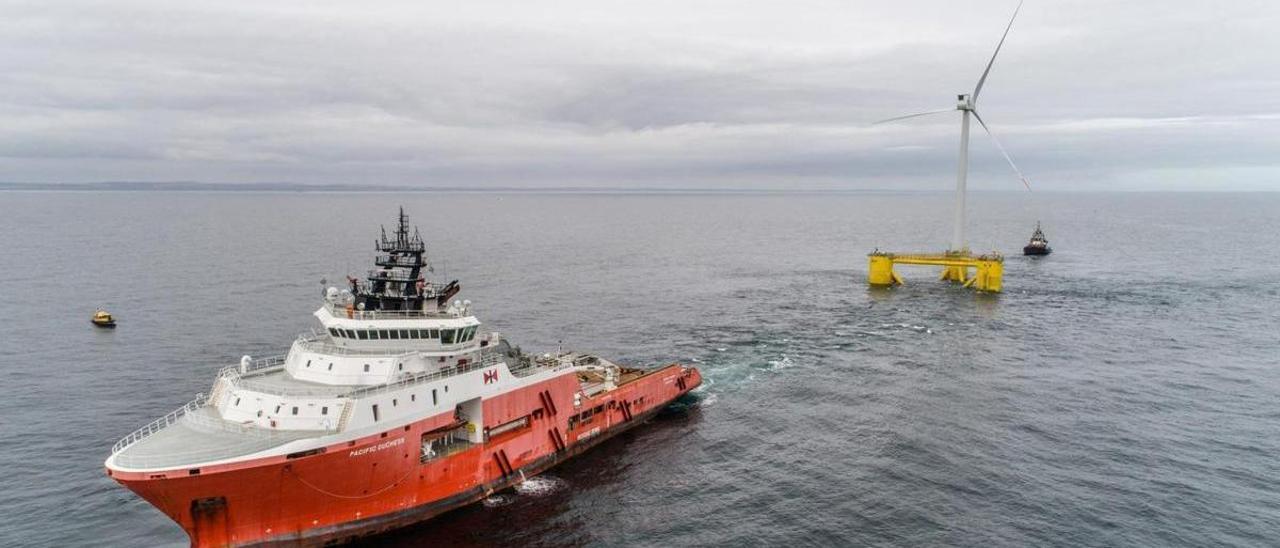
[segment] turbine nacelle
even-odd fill
[[[957,103],[956,110],[966,111],[967,110],[971,111],[977,108],[969,94],[957,94]]]

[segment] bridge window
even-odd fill
[[[435,339],[439,339],[440,337],[440,330],[438,329],[430,329],[430,334],[428,338]]]
[[[388,334],[390,335],[390,339],[394,340],[398,340],[402,337],[400,337],[400,332],[397,330],[390,330]]]
[[[367,340],[368,338],[368,331],[366,330],[358,330],[356,331],[359,340]]]
[[[400,331],[399,329],[400,338],[403,339],[407,339],[411,338],[411,335],[409,334],[409,330],[405,329],[401,329]]]
[[[328,328],[328,332],[332,335],[331,336],[337,337],[339,336],[338,331],[336,328]]]
[[[454,344],[455,340],[455,329],[446,329],[441,331],[441,340],[442,344]]]
[[[389,331],[384,329],[385,330],[380,330],[380,338],[383,340],[390,340],[391,338],[390,333]]]

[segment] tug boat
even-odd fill
[[[1041,229],[1038,221],[1036,228],[1028,244],[1023,249],[1024,255],[1029,256],[1040,256],[1050,254],[1053,250],[1048,246],[1048,241]]]
[[[426,280],[425,245],[416,228],[411,234],[402,208],[395,232],[376,241],[376,268],[363,280],[349,277],[349,288],[324,288],[322,305],[313,313],[323,329],[297,337],[285,355],[256,359],[247,356],[219,371],[209,392],[119,440],[105,462],[106,474],[156,507],[185,530],[192,546],[307,546],[340,544],[426,520],[513,486],[643,422],[702,382],[698,369],[675,363],[651,369],[630,368],[591,354],[561,351],[536,355],[524,354],[496,332],[483,330],[467,300],[452,300],[460,290],[457,280],[441,284]]]
[[[97,310],[91,318],[91,323],[98,327],[105,328],[112,328],[116,327],[116,321],[110,313],[104,310]]]

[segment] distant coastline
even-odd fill
[[[808,194],[814,195],[835,194],[924,194],[953,193],[953,189],[825,188],[676,187],[533,186],[529,187],[495,186],[466,187],[460,186],[428,186],[357,184],[269,183],[147,182],[105,181],[100,182],[52,183],[0,182],[0,191],[53,191],[82,192],[86,191],[131,192],[286,192],[313,193],[335,192],[350,193],[510,193],[591,194]],[[1273,193],[1267,190],[1244,190],[1117,189],[1109,190],[1036,190],[1037,193]],[[970,192],[987,193],[1026,192],[1021,190],[970,190]]]
[[[147,191],[198,192],[354,192],[365,193],[392,192],[495,193],[571,193],[632,194],[636,193],[655,194],[707,194],[711,193],[740,194],[744,193],[773,194],[808,194],[851,193],[874,194],[897,193],[925,193],[938,192],[933,190],[854,189],[703,188],[693,187],[593,187],[586,186],[532,187],[487,186],[479,187],[441,186],[435,187],[399,185],[354,184],[259,183],[154,182],[132,182],[111,181],[107,182],[57,183],[34,183],[0,182],[0,191],[108,191],[131,192]]]

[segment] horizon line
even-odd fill
[[[841,188],[715,187],[679,187],[595,186],[574,185],[556,186],[486,186],[474,187],[452,186],[370,185],[343,183],[317,183],[263,182],[237,183],[180,181],[162,182],[118,181],[99,181],[95,182],[0,182],[0,191],[61,191],[65,192],[86,191],[135,192],[156,191],[181,192],[334,192],[368,193],[389,192],[494,193],[566,193],[693,194],[732,193],[781,194],[882,193],[952,193],[955,189]],[[1030,193],[1145,193],[1156,192],[1179,193],[1272,193],[1280,190],[1202,189],[1116,189],[1104,190],[1092,189],[1070,190],[1053,189],[1049,190],[1035,190]],[[969,189],[970,192],[991,193],[1021,193],[1027,191],[1007,189]]]

